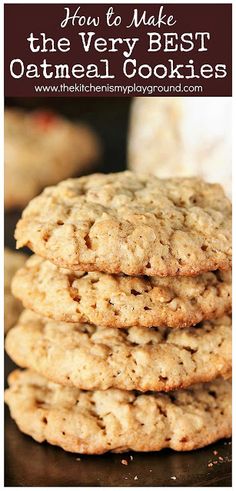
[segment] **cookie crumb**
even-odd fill
[[[76,461],[81,461],[81,458],[77,457],[79,458],[76,458]]]
[[[128,461],[126,459],[122,459],[121,462],[123,465],[127,466],[128,465]]]
[[[133,457],[134,456],[130,455],[130,460],[133,461]]]
[[[152,472],[152,469],[150,469],[149,472]]]
[[[173,480],[176,480],[177,479],[176,476],[171,476],[172,481]]]
[[[138,480],[138,476],[136,475],[134,478],[134,480]]]

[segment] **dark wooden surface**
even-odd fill
[[[14,423],[6,414],[6,444],[5,467],[5,486],[42,487],[62,487],[115,486],[119,487],[144,486],[184,486],[193,487],[218,486],[231,486],[231,479],[230,448],[227,442],[221,442],[198,451],[180,454],[169,451],[144,454],[136,453],[117,455],[119,454],[109,454],[102,456],[81,456],[67,453],[60,449],[46,444],[39,444],[19,432]],[[213,450],[218,450],[225,462],[220,462],[213,454]],[[208,461],[218,461],[210,469],[208,466]],[[128,463],[127,467],[121,463],[121,459],[126,459]],[[130,461],[130,455],[134,457]]]
[[[203,449],[188,453],[177,453],[170,451],[143,454],[139,453],[123,454],[107,454],[103,456],[81,456],[67,453],[60,449],[46,444],[38,444],[28,437],[20,433],[15,424],[11,419],[7,407],[5,413],[5,486],[42,487],[46,486],[53,487],[119,486],[187,486],[191,487],[196,486],[231,486],[231,441],[222,441]],[[41,105],[58,109],[64,114],[74,119],[81,118],[91,124],[99,133],[104,143],[104,155],[103,160],[98,166],[96,170],[104,172],[121,170],[125,168],[126,148],[126,140],[128,124],[129,99],[112,99],[74,100],[70,103],[66,100],[50,99],[46,100],[12,99],[6,100],[9,105],[22,105],[29,108]],[[16,211],[5,215],[5,244],[14,249],[15,245],[13,235],[16,222],[21,214]],[[5,371],[6,376],[14,367],[13,363],[6,356]],[[127,467],[121,463],[121,459],[126,459],[128,463]]]

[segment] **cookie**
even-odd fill
[[[61,180],[81,172],[91,167],[91,164],[100,156],[100,143],[91,129],[84,125],[70,122],[60,115],[48,110],[38,110],[31,112],[10,108],[5,111],[5,205],[6,209],[15,208],[22,208],[47,185],[54,184]]]
[[[195,327],[176,330],[165,328],[149,328],[134,327],[127,329],[105,328],[84,324],[61,323],[44,319],[29,311],[24,311],[19,320],[17,326],[10,331],[6,339],[6,351],[16,364],[24,368],[31,368],[52,381],[65,385],[70,385],[87,390],[116,388],[125,390],[154,391],[166,391],[186,387],[195,383],[210,381],[221,375],[227,378],[230,374],[232,365],[231,354],[231,319],[226,316],[221,319],[213,321],[207,321]]]
[[[4,331],[6,332],[16,323],[19,316],[22,311],[22,306],[21,302],[17,299],[13,297],[11,290],[11,282],[14,275],[17,270],[23,265],[26,260],[26,256],[20,253],[14,252],[7,248],[5,248],[4,251]]]
[[[15,296],[21,300],[26,308],[33,310],[43,316],[66,322],[85,322],[110,327],[128,327],[133,326],[150,327],[154,326],[175,327],[188,327],[206,319],[221,317],[226,313],[231,311],[232,294],[231,281],[231,272],[210,272],[194,277],[135,277],[116,275],[110,275],[98,272],[88,273],[72,273],[68,270],[58,268],[49,261],[33,255],[29,259],[24,267],[17,272],[12,283],[12,290]]]
[[[231,265],[231,205],[220,186],[206,183],[199,179],[172,179],[162,180],[153,176],[139,175],[127,171],[121,173],[104,175],[96,174],[75,179],[69,179],[53,187],[46,188],[41,195],[32,200],[23,213],[22,219],[18,222],[15,234],[18,248],[26,245],[39,255],[50,260],[59,266],[73,270],[88,271],[98,270],[109,273],[124,273],[129,275],[168,276],[183,275],[190,276],[218,269],[229,270]]]
[[[30,257],[25,266],[16,273],[12,285],[14,295],[22,301],[25,307],[33,310],[43,316],[66,322],[85,322],[111,327],[128,327],[136,325],[144,327],[160,326],[171,327],[188,327],[206,319],[221,317],[225,313],[230,312],[232,300],[231,272],[219,272],[207,273],[193,277],[135,277],[120,275],[111,275],[99,272],[87,273],[72,273],[68,270],[57,267],[49,261],[35,255]]]
[[[11,415],[22,432],[31,436],[38,442],[46,441],[52,444],[57,445],[70,452],[89,454],[100,454],[110,451],[116,452],[135,451],[156,451],[166,448],[182,451],[203,447],[221,438],[231,436],[231,385],[229,381],[218,380],[208,384],[197,385],[187,390],[181,390],[167,394],[157,393],[143,395],[136,392],[130,392],[112,389],[105,391],[82,391],[71,388],[63,388],[59,385],[49,382],[44,378],[31,371],[22,371],[16,370],[9,377],[10,388],[5,391],[5,399],[10,408]]]

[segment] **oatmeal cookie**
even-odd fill
[[[231,280],[231,272],[210,272],[194,277],[159,277],[112,275],[98,272],[86,273],[81,273],[59,268],[49,261],[33,255],[17,273],[13,279],[12,288],[14,295],[22,301],[25,307],[30,309],[45,317],[49,317],[59,321],[72,322],[86,322],[103,326],[120,328],[133,326],[150,327],[154,326],[175,327],[187,327],[208,319],[221,317],[226,313],[231,311],[232,293]]]
[[[53,187],[46,188],[43,193],[31,201],[23,213],[22,219],[18,222],[15,234],[18,248],[26,245],[39,255],[50,260],[59,266],[73,270],[88,271],[98,270],[109,273],[123,273],[128,275],[169,276],[183,275],[190,276],[218,269],[229,270],[232,262],[231,239],[231,205],[220,185],[209,184],[197,178],[159,180],[156,176],[138,175],[127,171],[122,173],[104,175],[98,174],[67,180]]]
[[[207,321],[195,327],[182,329],[154,328],[146,328],[134,327],[126,329],[104,328],[87,324],[77,324],[61,323],[44,319],[29,311],[25,311],[21,316],[17,325],[9,333],[6,339],[6,351],[16,364],[24,368],[31,368],[55,382],[88,390],[115,388],[129,390],[150,391],[166,391],[186,387],[195,383],[210,381],[221,375],[227,378],[230,374],[232,365],[231,354],[231,319],[226,316],[221,319],[213,321]]]
[[[71,388],[63,388],[59,385],[49,382],[44,378],[31,371],[23,371],[15,370],[9,377],[10,388],[5,391],[5,399],[10,408],[11,415],[21,431],[29,435],[39,442],[47,441],[51,444],[61,446],[65,451],[88,454],[100,454],[110,451],[116,452],[135,451],[157,451],[167,447],[179,451],[191,450],[205,446],[221,438],[231,436],[231,385],[229,381],[218,380],[212,383],[196,385],[189,389],[172,392],[168,394],[159,393],[143,394],[112,389],[105,391],[82,391]]]

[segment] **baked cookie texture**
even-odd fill
[[[183,390],[167,394],[157,393],[143,395],[136,392],[129,392],[112,389],[105,391],[94,391],[88,392],[70,388],[63,388],[30,371],[20,371],[16,370],[9,377],[10,388],[5,391],[5,400],[9,406],[12,417],[23,432],[31,436],[38,442],[46,441],[54,445],[58,445],[67,451],[88,454],[101,454],[109,451],[118,452],[123,452],[127,450],[142,451],[156,451],[165,448],[170,448],[180,451],[190,450],[204,446],[211,443],[220,438],[231,436],[231,382],[219,380],[205,385],[197,385],[187,390]]]
[[[184,275],[190,276],[218,269],[229,270],[231,266],[231,205],[220,185],[208,184],[198,178],[161,180],[153,176],[139,175],[127,171],[120,173],[104,175],[96,174],[75,179],[69,179],[53,187],[46,188],[43,193],[31,201],[24,211],[22,218],[18,223],[16,230],[17,247],[28,246],[37,254],[50,260],[59,266],[73,270],[90,271],[97,270],[113,274],[124,273],[129,275],[168,276]]]
[[[88,390],[116,388],[125,390],[154,391],[166,391],[187,387],[195,383],[210,381],[219,376],[230,377],[231,373],[232,361],[231,356],[231,319],[227,316],[214,321],[207,321],[195,327],[182,329],[154,328],[149,329],[138,327],[123,329],[97,327],[87,324],[78,324],[60,323],[44,319],[29,311],[24,311],[19,320],[18,324],[9,333],[6,339],[6,351],[16,364],[24,368],[30,368],[49,379],[55,382]]]
[[[18,299],[13,297],[11,290],[11,282],[14,275],[19,268],[22,267],[26,260],[27,256],[21,253],[14,252],[7,248],[5,248],[4,251],[4,331],[6,332],[16,323],[21,312],[23,308],[21,303]]]
[[[47,185],[54,184],[65,178],[90,168],[92,163],[99,158],[101,152],[100,143],[97,137],[91,129],[83,124],[72,123],[60,115],[47,110],[37,110],[30,112],[18,109],[10,108],[5,110],[5,205],[6,209],[15,208],[22,208]]]
[[[59,321],[72,322],[86,322],[103,326],[120,328],[133,326],[150,327],[154,326],[175,327],[186,327],[211,318],[218,318],[231,311],[232,294],[231,279],[231,272],[210,272],[194,277],[133,277],[121,275],[111,275],[99,272],[87,273],[81,273],[59,268],[49,261],[33,254],[22,269],[16,273],[12,285],[13,294],[22,301],[25,307],[30,309],[45,317],[49,317]]]

